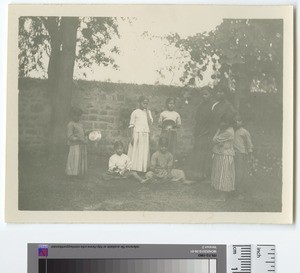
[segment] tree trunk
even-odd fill
[[[52,90],[52,125],[50,129],[51,140],[50,141],[50,150],[51,158],[64,149],[66,142],[66,126],[69,119],[69,115],[71,104],[74,66],[76,53],[76,46],[78,22],[78,18],[74,17],[63,17],[61,20],[59,32],[54,38],[53,42],[54,50],[51,54],[51,57],[49,61],[48,74],[49,86]]]
[[[57,17],[49,17],[44,23],[50,35],[51,54],[49,58],[48,71],[48,77],[49,89],[51,96],[52,103],[55,96],[53,95],[56,93],[57,89],[58,77],[59,73],[59,69],[60,61],[59,63],[61,53],[60,49],[62,44],[61,35],[61,31],[59,27],[59,18]]]
[[[54,120],[53,119],[53,107],[55,103],[55,98],[57,91],[59,71],[60,60],[61,52],[60,50],[62,42],[61,39],[61,31],[59,25],[60,21],[60,17],[49,17],[44,19],[44,24],[50,36],[50,41],[51,53],[49,57],[48,70],[48,78],[47,85],[51,108],[51,117],[49,126],[48,130],[47,149],[47,153],[50,160],[54,156],[52,143],[53,143]]]

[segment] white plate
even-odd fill
[[[100,140],[102,136],[100,131],[99,130],[95,130],[95,131],[90,132],[88,137],[90,141],[98,141]]]

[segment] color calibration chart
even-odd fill
[[[83,259],[79,260],[69,259],[52,259],[47,262],[47,270],[45,260],[39,264],[39,273],[44,273],[49,272],[54,273],[76,272],[80,273],[84,272],[88,273],[89,272],[94,273],[98,272],[113,273],[140,273],[142,272],[149,273],[153,272],[180,273],[184,272],[189,273],[203,272],[204,273],[215,273],[217,272],[215,260],[197,260],[191,259],[187,260],[177,259],[128,259],[107,259],[103,260],[97,259]]]
[[[224,245],[148,245],[84,244],[28,244],[28,273],[227,273],[262,273],[275,272],[275,246],[269,245],[234,245],[230,246]]]

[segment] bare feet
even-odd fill
[[[146,183],[151,179],[146,178],[146,179],[141,180],[140,183],[142,184]]]

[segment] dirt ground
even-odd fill
[[[154,183],[142,184],[132,180],[117,180],[105,181],[101,178],[101,174],[106,171],[107,160],[95,154],[89,154],[88,163],[88,174],[83,180],[69,181],[64,172],[67,154],[51,163],[44,157],[34,158],[24,155],[19,158],[19,210],[45,210],[58,211],[62,210],[87,211],[167,211],[238,212],[281,212],[281,175],[274,172],[264,164],[260,164],[252,175],[245,183],[245,198],[241,200],[234,199],[229,201],[223,202],[216,201],[218,194],[210,185],[210,181],[199,182],[189,185],[185,185],[181,183],[168,181],[161,183]]]

